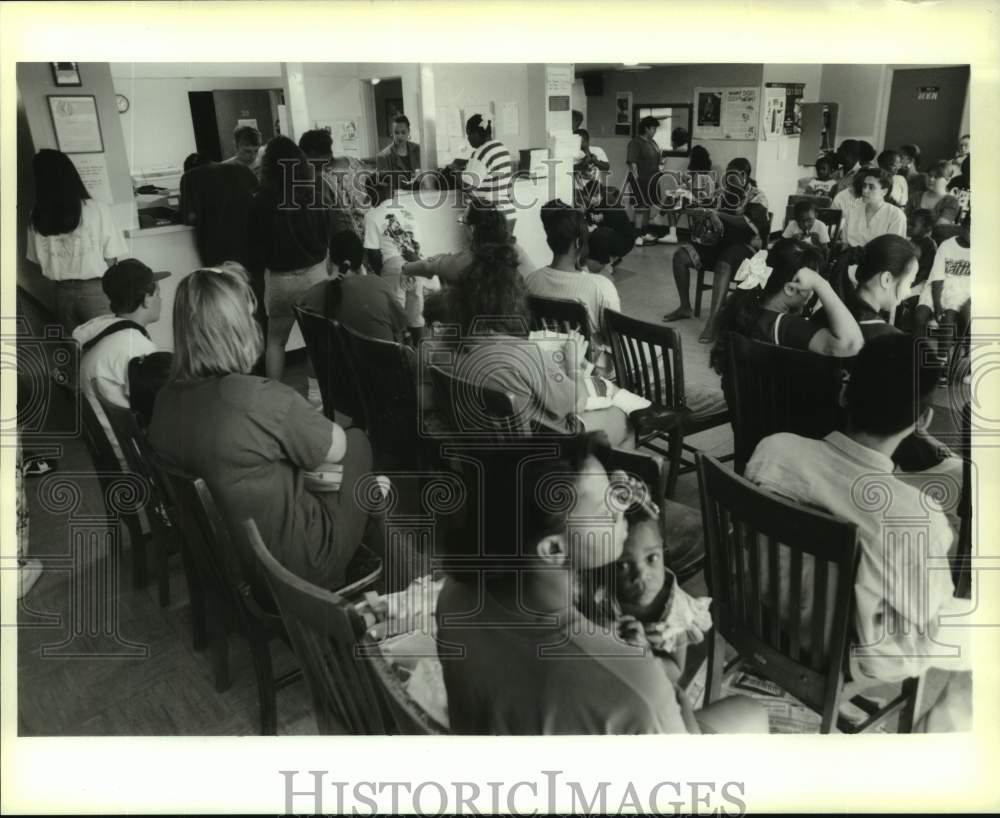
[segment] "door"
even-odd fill
[[[216,119],[215,105],[212,92],[208,91],[188,93],[197,152],[215,161],[222,161],[221,147]]]
[[[404,114],[402,84],[399,78],[381,79],[378,84],[374,85],[373,90],[376,142],[376,149],[380,151],[392,141],[392,118],[399,114]]]
[[[969,66],[921,69],[896,69],[893,74],[887,120],[885,142],[887,148],[897,149],[904,144],[915,144],[922,150],[921,170],[926,170],[934,161],[953,157],[960,134],[962,116],[969,79]]]
[[[272,114],[271,96],[268,90],[217,90],[212,92],[214,100],[218,136],[224,157],[232,156],[234,152],[233,133],[238,124],[250,124],[261,132],[262,144],[266,144],[274,135],[274,118]]]

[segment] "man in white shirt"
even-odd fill
[[[586,258],[588,232],[585,220],[580,212],[559,201],[552,201],[543,206],[541,215],[548,245],[553,252],[552,263],[529,274],[525,280],[526,289],[532,295],[581,301],[586,306],[588,314],[592,359],[600,374],[609,374],[613,367],[603,326],[604,308],[621,311],[620,298],[614,283],[606,276],[580,269]]]
[[[169,276],[170,272],[155,272],[137,259],[124,259],[111,266],[103,275],[102,284],[114,314],[97,317],[77,327],[72,336],[82,347],[80,370],[81,390],[90,402],[120,457],[115,437],[94,392],[95,385],[101,396],[114,405],[127,408],[129,404],[128,366],[131,359],[157,351],[145,328],[160,319],[161,301],[158,281]]]
[[[895,472],[891,457],[902,440],[930,423],[932,399],[941,368],[929,360],[922,341],[901,333],[876,337],[866,344],[856,360],[846,392],[848,432],[833,432],[819,441],[784,432],[760,441],[746,469],[746,478],[797,503],[819,508],[856,524],[862,553],[855,584],[854,641],[851,650],[851,676],[864,687],[879,681],[893,682],[923,674],[932,667],[955,672],[969,672],[968,627],[960,620],[949,623],[945,617],[971,612],[970,601],[956,598],[947,559],[953,548],[954,535],[937,497],[924,490],[926,475]],[[957,500],[960,493],[960,468],[936,469],[935,486]],[[803,582],[804,595],[811,594],[812,580]]]
[[[365,214],[364,248],[366,252],[366,267],[384,278],[396,294],[397,301],[406,311],[409,331],[417,338],[421,335],[425,322],[423,316],[423,305],[425,293],[439,290],[441,285],[437,276],[422,278],[401,275],[404,263],[418,261],[421,257],[416,218],[413,211],[400,203],[397,191],[380,202]]]

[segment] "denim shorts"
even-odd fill
[[[276,272],[268,270],[265,275],[264,302],[268,318],[292,318],[294,314],[292,308],[312,286],[328,278],[326,258],[314,265],[290,271]]]

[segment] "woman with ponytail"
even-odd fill
[[[822,275],[824,255],[815,245],[796,239],[780,239],[766,254],[762,251],[741,265],[735,276],[739,288],[723,303],[718,320],[718,336],[710,356],[711,367],[720,374],[724,373],[728,351],[728,332],[735,332],[753,339],[837,357],[855,356],[863,344],[861,331],[853,316]],[[809,320],[802,313],[815,294],[828,317],[827,326]]]
[[[839,294],[859,325],[865,342],[879,335],[900,332],[882,317],[882,313],[893,315],[898,304],[909,295],[919,265],[917,248],[912,242],[899,236],[887,234],[874,239],[865,246],[855,274],[856,284],[850,280],[845,269],[838,283]]]
[[[309,311],[336,320],[354,331],[373,338],[401,343],[407,342],[407,316],[397,298],[393,287],[382,277],[368,274],[362,262],[364,251],[362,240],[353,230],[345,230],[335,234],[331,240],[329,253],[331,278],[313,286],[303,297],[298,306]]]

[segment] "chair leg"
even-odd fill
[[[146,586],[147,578],[147,536],[143,533],[141,524],[138,517],[132,513],[123,515],[126,528],[129,534],[130,543],[132,552],[132,564],[133,586],[134,590],[141,590]]]
[[[224,612],[221,608],[221,601],[210,598],[206,600],[208,635],[212,666],[215,679],[215,687],[217,692],[224,692],[230,688],[232,683],[229,665],[229,647],[228,632]]]
[[[189,593],[192,618],[192,636],[194,650],[199,651],[204,650],[208,644],[206,606],[204,590],[200,579],[196,572],[192,559],[186,547],[182,542],[181,547],[181,557]]]
[[[680,430],[673,430],[669,436],[669,466],[668,475],[666,483],[666,499],[672,499],[673,498],[681,466],[683,450],[683,432]]]
[[[169,606],[170,600],[170,585],[169,564],[170,542],[166,538],[157,537],[154,543],[155,547],[156,568],[158,587],[159,604],[161,608]]]
[[[277,735],[276,688],[268,639],[264,636],[250,634],[249,639],[257,681],[260,716],[260,735]]]
[[[924,676],[906,679],[902,684],[902,693],[907,696],[907,701],[899,715],[897,733],[912,733],[924,686]]]
[[[703,266],[701,270],[695,270],[694,280],[695,282],[695,300],[694,317],[700,317],[703,297],[704,287],[705,270]]]
[[[720,698],[725,662],[725,640],[718,634],[717,629],[713,627],[707,635],[707,659],[706,678],[704,692],[703,707]]]

